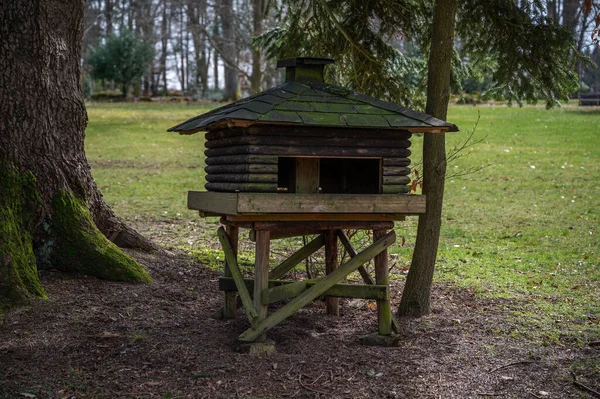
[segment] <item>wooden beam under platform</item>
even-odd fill
[[[308,215],[316,220],[326,220],[329,215],[346,215],[353,218],[359,216],[373,220],[379,220],[377,214],[389,218],[405,215],[425,213],[425,197],[421,195],[365,194],[295,194],[269,193],[252,193],[246,192],[228,193],[188,191],[188,208],[206,213],[237,216],[281,217],[286,214],[286,220],[303,215]]]

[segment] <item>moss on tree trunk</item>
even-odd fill
[[[0,306],[5,307],[25,301],[32,296],[44,296],[38,277],[38,269],[50,268],[87,274],[110,280],[147,282],[151,279],[141,266],[116,246],[155,250],[156,246],[124,224],[104,201],[94,181],[84,150],[84,135],[87,119],[80,83],[81,57],[81,41],[83,33],[84,4],[81,0],[47,1],[22,0],[3,2],[0,8],[0,127]]]
[[[45,297],[45,293],[40,284],[32,243],[33,223],[37,199],[35,193],[35,178],[29,173],[17,173],[0,164],[0,311],[16,304],[26,303],[33,296]]]
[[[61,191],[53,199],[53,213],[50,227],[50,231],[54,244],[49,255],[51,263],[56,269],[69,272],[75,272],[115,281],[144,282],[150,282],[151,278],[143,267],[122,251],[100,232],[93,221],[85,200],[79,199],[69,192]]]

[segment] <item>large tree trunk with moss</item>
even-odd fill
[[[104,278],[129,281],[149,281],[149,276],[140,265],[116,246],[156,249],[153,244],[125,225],[105,203],[93,179],[84,151],[84,133],[87,117],[80,85],[80,67],[84,9],[82,0],[61,1],[41,0],[7,0],[0,4],[0,282],[0,301],[5,305],[26,300],[31,295],[43,295],[37,277],[37,268],[49,268],[86,273]]]
[[[446,168],[445,139],[444,134],[436,134],[426,133],[424,138],[423,153],[423,193],[426,197],[426,213],[419,216],[416,244],[410,268],[399,308],[399,314],[418,316],[430,312],[430,296],[440,233],[442,208]],[[453,40],[457,0],[437,0],[435,6],[431,46],[428,64],[428,79],[426,113],[442,120],[446,120],[449,98],[451,63],[454,45]]]

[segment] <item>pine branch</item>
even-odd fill
[[[327,0],[319,0],[322,6],[336,27],[344,37],[349,43],[369,60],[372,62],[376,62],[376,59],[363,48],[360,44],[355,41],[339,22],[327,3]]]

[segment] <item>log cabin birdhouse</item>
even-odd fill
[[[338,313],[337,296],[366,297],[378,300],[380,316],[379,335],[391,334],[392,323],[387,286],[387,247],[393,243],[393,222],[425,211],[425,197],[410,194],[410,139],[412,133],[444,133],[458,130],[456,126],[425,114],[324,82],[324,67],[334,61],[329,59],[303,57],[280,60],[276,66],[286,68],[285,83],[256,95],[213,110],[168,129],[185,135],[205,131],[206,180],[204,192],[189,191],[188,207],[199,211],[204,216],[219,216],[227,229],[219,232],[227,260],[225,275],[220,287],[227,293],[222,317],[233,317],[235,313],[235,291],[239,294],[253,326],[239,338],[246,341],[258,340],[269,329],[316,297],[328,296],[328,313]],[[325,246],[328,276],[320,282],[304,284],[273,282],[321,246]],[[292,255],[293,260],[268,271],[270,239],[319,232],[321,238],[314,245],[309,244]],[[256,242],[256,274],[252,282],[253,298],[246,292],[248,284],[235,270],[238,228],[248,228]],[[343,274],[337,272],[337,240],[350,249],[344,229],[372,229],[377,242],[338,269],[353,263]],[[366,294],[340,284],[347,274],[358,269],[371,290]],[[266,306],[276,299],[292,299],[293,306],[272,320],[267,317]],[[375,257],[377,278],[368,277],[361,264]],[[363,262],[352,262],[363,254]]]

